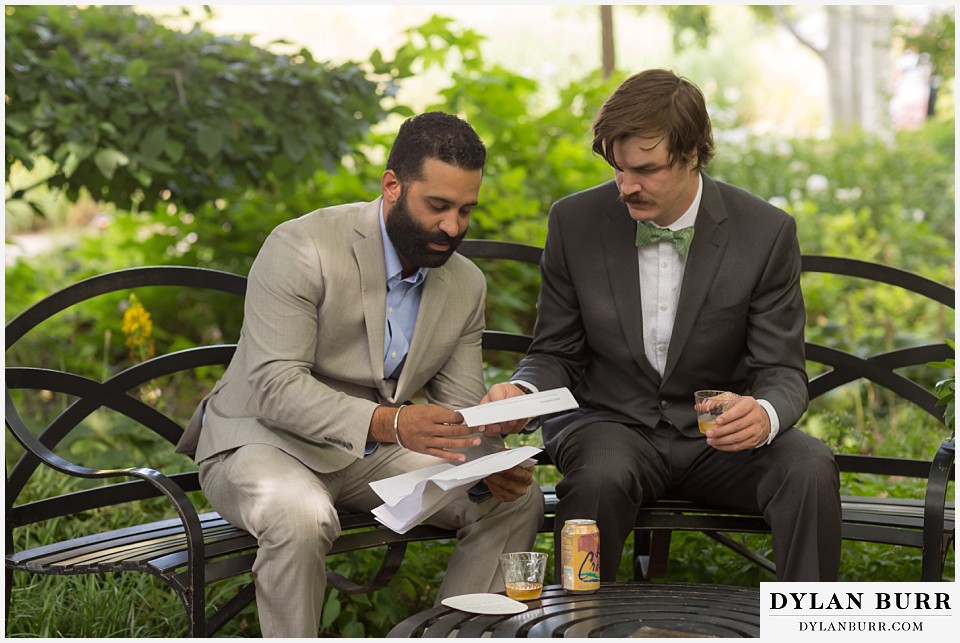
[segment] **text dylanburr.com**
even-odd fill
[[[791,583],[765,582],[761,585],[761,635],[764,640],[774,640],[778,635],[791,636],[790,640],[837,635],[847,641],[854,635],[873,640],[884,635],[895,636],[910,635],[909,641],[925,639],[936,640],[951,638],[960,624],[954,618],[956,605],[960,598],[955,582],[924,582]]]

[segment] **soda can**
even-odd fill
[[[562,588],[569,593],[582,594],[595,592],[600,586],[599,550],[599,530],[594,520],[575,519],[565,521],[561,535]]]

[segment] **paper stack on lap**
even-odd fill
[[[460,465],[445,463],[370,483],[371,487],[385,502],[372,511],[377,520],[397,533],[405,533],[453,500],[458,490],[468,487],[487,476],[516,466],[533,457],[543,449],[537,447],[526,446],[487,455]]]
[[[520,465],[541,451],[539,447],[525,446],[484,456],[459,465],[442,463],[368,484],[385,503],[372,511],[377,520],[398,533],[405,533],[453,500],[457,493],[490,475]],[[520,396],[459,410],[466,425],[473,427],[536,417],[572,409],[579,406],[567,387]]]

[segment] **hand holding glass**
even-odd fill
[[[707,430],[716,426],[716,418],[728,410],[739,400],[740,396],[729,391],[709,390],[695,391],[695,407],[698,418],[698,424],[700,432],[705,434]]]
[[[547,554],[539,552],[517,552],[503,554],[499,557],[503,574],[507,596],[515,600],[533,600],[539,598],[541,594],[547,559]]]

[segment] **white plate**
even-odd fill
[[[478,593],[449,597],[440,601],[445,606],[464,611],[481,614],[514,614],[527,611],[528,606],[521,602],[509,598],[501,594],[485,593]]]

